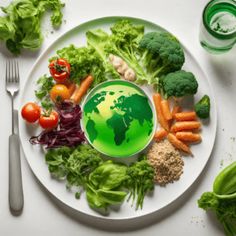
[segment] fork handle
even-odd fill
[[[13,214],[20,214],[23,208],[24,202],[23,194],[22,181],[21,172],[20,153],[20,149],[19,136],[16,134],[12,134],[9,138],[9,205],[10,209]]]

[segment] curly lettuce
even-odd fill
[[[106,80],[106,72],[101,59],[98,55],[94,49],[86,47],[75,47],[74,45],[70,45],[67,47],[65,47],[57,51],[57,55],[56,57],[65,59],[69,62],[71,66],[70,79],[71,80],[78,84],[80,84],[81,80],[85,78],[88,74],[92,75],[94,79],[92,86],[93,87],[98,84]],[[50,60],[54,59],[55,58],[51,58]]]
[[[53,27],[58,27],[61,25],[63,16],[61,10],[64,5],[60,0],[15,0],[5,7],[1,7],[1,9],[6,15],[0,18],[0,40],[6,43],[6,46],[10,52],[16,55],[20,54],[21,50],[24,49],[36,50],[40,47],[43,41],[43,36],[41,30],[41,20],[44,13],[48,10],[52,12],[51,21]]]

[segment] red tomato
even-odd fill
[[[26,104],[22,107],[21,114],[23,118],[24,119],[29,122],[32,123],[36,122],[39,119],[41,111],[40,107],[35,103],[31,102],[30,102]]]
[[[65,59],[61,58],[54,60],[49,64],[49,69],[50,73],[56,82],[60,83],[64,83],[69,77],[70,73],[70,65]]]
[[[39,119],[39,123],[42,128],[45,129],[52,129],[56,127],[58,123],[59,119],[59,116],[57,112],[53,110],[49,115],[42,114]]]

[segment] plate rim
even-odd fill
[[[44,182],[36,173],[31,165],[29,160],[25,153],[25,149],[21,137],[21,132],[22,134],[21,127],[22,119],[19,119],[19,134],[21,146],[24,154],[24,158],[26,159],[29,166],[34,175],[42,186],[54,197],[58,200],[64,205],[72,209],[81,214],[84,214],[89,217],[110,221],[115,221],[132,220],[156,213],[166,208],[173,203],[178,199],[184,195],[187,191],[199,178],[208,163],[214,148],[215,143],[216,139],[218,119],[217,111],[217,107],[216,103],[215,94],[210,81],[207,75],[198,61],[195,57],[180,39],[178,38],[179,41],[186,52],[191,56],[195,63],[198,68],[206,79],[209,86],[210,92],[213,98],[213,102],[211,98],[211,107],[213,107],[215,112],[214,117],[215,121],[213,126],[214,138],[212,141],[212,146],[210,151],[209,149],[209,155],[207,158],[207,160],[197,175],[193,182],[186,187],[179,195],[174,198],[164,206],[162,206],[157,210],[145,213],[141,215],[137,215],[129,217],[130,216],[125,216],[121,218],[115,217],[105,216],[101,214],[100,215],[96,214],[90,214],[85,211],[76,209],[69,203],[64,202],[61,198],[54,194],[47,186]],[[72,27],[60,35],[54,40],[51,42],[47,48],[43,50],[31,67],[30,71],[26,77],[23,87],[21,91],[25,91],[27,84],[34,70],[34,69],[40,61],[54,46],[56,44],[64,37],[77,29],[82,27],[87,24],[92,24],[98,21],[106,21],[113,20],[111,21],[122,19],[127,19],[133,21],[141,21],[148,24],[161,29],[168,32],[172,34],[165,26],[165,28],[158,24],[150,20],[147,20],[142,18],[126,16],[121,16],[116,15],[112,16],[108,16],[96,18],[82,22],[82,23]],[[21,105],[24,99],[24,95],[22,92],[19,99],[19,104]]]

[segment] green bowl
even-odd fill
[[[81,125],[87,139],[90,144],[101,153],[111,157],[119,157],[123,158],[132,156],[142,151],[152,140],[155,132],[156,120],[154,108],[152,103],[146,93],[138,86],[130,82],[122,80],[114,80],[112,81],[108,81],[100,84],[90,91],[83,103],[82,109],[83,111]]]

